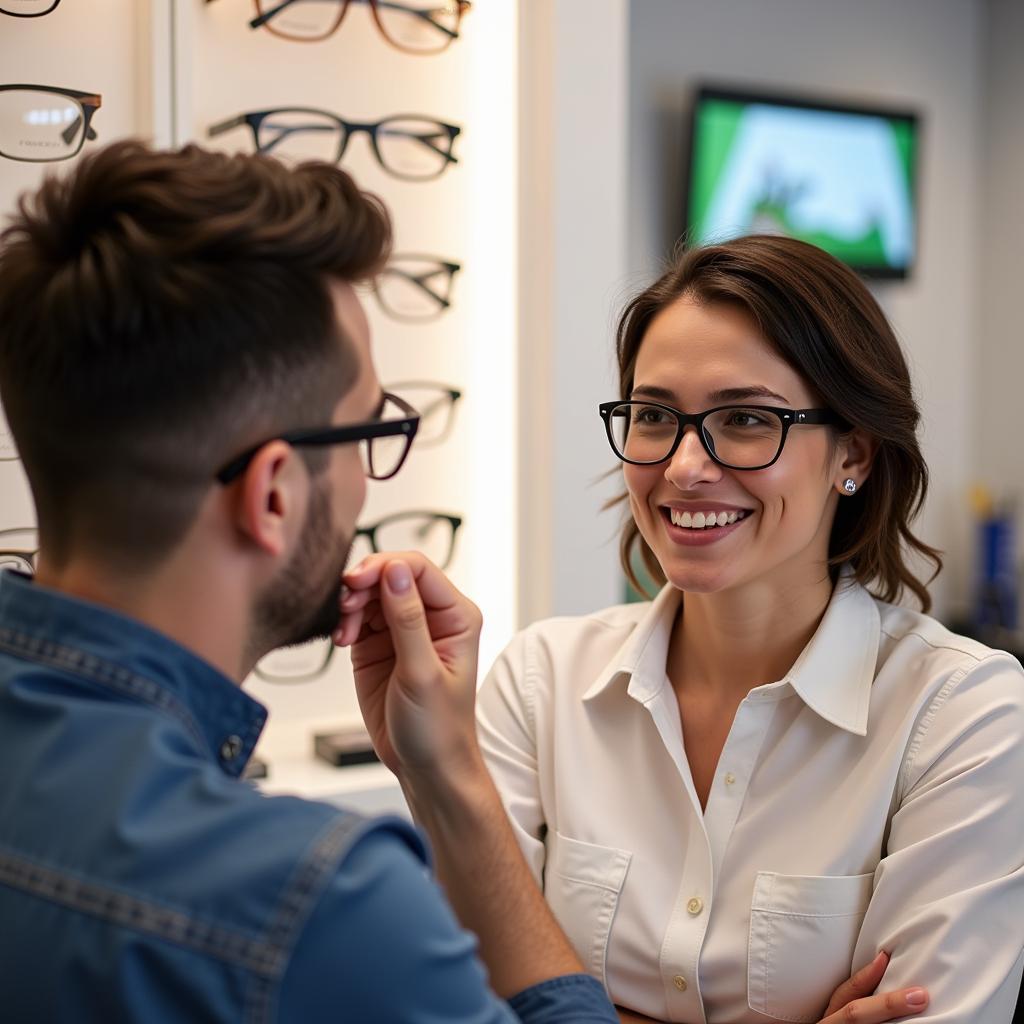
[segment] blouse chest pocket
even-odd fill
[[[546,838],[546,861],[544,873],[544,893],[550,907],[580,957],[585,969],[604,982],[607,947],[612,923],[631,858],[631,852],[574,840],[551,829]]]
[[[748,956],[748,1001],[750,1008],[781,1021],[818,1022],[835,988],[850,976],[852,957],[862,921],[872,894],[873,875],[837,876],[795,876],[760,871],[756,879],[751,909]]]

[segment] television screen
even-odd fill
[[[919,122],[915,114],[705,88],[698,92],[693,112],[687,195],[687,226],[690,239],[697,243],[720,241],[748,233],[773,233],[789,235],[822,247],[866,276],[905,278],[914,263],[916,243],[916,164]]]

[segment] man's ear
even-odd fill
[[[838,457],[836,464],[837,468],[834,474],[833,485],[841,493],[851,493],[846,481],[852,480],[856,489],[861,488],[869,476],[878,447],[878,439],[860,428],[854,427],[840,438]]]
[[[265,553],[276,557],[286,551],[301,529],[309,496],[309,477],[303,461],[292,447],[284,441],[274,440],[263,446],[252,459],[237,485],[238,494],[234,510],[236,528],[254,545]]]

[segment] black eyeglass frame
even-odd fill
[[[343,158],[352,135],[364,132],[369,135],[372,149],[380,167],[393,177],[409,181],[426,181],[438,179],[450,165],[459,163],[459,159],[451,153],[456,139],[462,130],[460,126],[448,124],[423,114],[395,114],[376,122],[349,122],[332,112],[318,108],[296,106],[246,112],[208,126],[207,136],[213,138],[242,125],[248,125],[253,135],[253,143],[257,152],[272,155],[273,146],[260,146],[260,128],[266,118],[279,114],[312,114],[327,118],[336,123],[341,130],[337,153],[331,162],[339,164]],[[441,129],[448,139],[447,152],[432,146],[420,139],[422,144],[434,149],[444,160],[439,170],[428,175],[408,174],[393,169],[383,160],[378,141],[378,135],[391,121],[424,121]],[[304,128],[290,127],[288,133],[298,131],[323,130],[323,125]]]
[[[82,132],[77,146],[74,151],[58,157],[34,158],[13,155],[0,151],[0,156],[17,161],[37,163],[50,162],[58,162],[72,158],[80,152],[86,139],[94,142],[98,136],[90,123],[95,113],[102,105],[102,96],[93,92],[86,92],[58,87],[21,83],[0,85],[0,92],[24,90],[54,94],[74,100],[82,111]],[[60,134],[68,141],[68,135],[78,131],[77,124],[73,123]],[[39,15],[15,15],[13,16],[34,17]]]
[[[9,11],[0,4],[0,14],[13,17],[22,18],[34,18],[46,16],[54,11],[60,4],[61,0],[52,0],[51,5],[45,10],[35,13],[28,13]]]
[[[705,451],[714,462],[724,468],[740,471],[754,471],[766,469],[775,464],[782,454],[790,427],[797,425],[844,425],[843,419],[831,410],[826,408],[792,409],[764,405],[731,403],[715,407],[696,414],[685,414],[674,408],[657,402],[638,399],[600,403],[598,410],[604,422],[609,443],[616,456],[625,463],[642,466],[659,465],[672,459],[682,440],[686,426],[693,425]],[[755,466],[735,466],[721,459],[715,452],[711,440],[703,428],[706,417],[726,409],[750,410],[775,415],[781,422],[782,431],[777,452],[769,462]],[[659,409],[673,416],[677,422],[677,433],[669,451],[663,458],[650,461],[639,461],[627,458],[620,453],[615,442],[612,425],[612,414],[615,409],[624,406],[640,406]]]
[[[419,426],[420,415],[406,400],[384,391],[383,399],[393,402],[405,415],[402,419],[380,420],[321,428],[307,428],[278,434],[252,446],[217,471],[216,478],[222,484],[229,484],[243,473],[253,458],[267,444],[277,439],[293,446],[323,446],[368,441],[382,437],[403,436],[407,439],[405,449],[395,468],[384,476],[371,472],[366,473],[373,480],[387,480],[395,476],[404,464]]]
[[[383,269],[371,283],[376,300],[382,311],[393,320],[405,323],[425,323],[434,321],[451,307],[452,301],[448,296],[451,292],[456,274],[462,270],[462,264],[429,254],[400,252],[394,253]],[[429,297],[438,306],[437,310],[425,315],[409,315],[400,313],[390,307],[383,297],[383,279],[389,275],[404,279]],[[433,277],[444,273],[448,295],[441,296],[425,283],[425,279]],[[420,275],[411,274],[399,266],[402,261],[419,261],[430,265],[428,270]]]
[[[390,514],[367,526],[357,528],[354,533],[354,537],[365,537],[369,543],[373,553],[380,553],[382,549],[378,546],[376,536],[378,530],[399,521],[415,518],[424,518],[431,524],[444,521],[449,523],[451,527],[451,541],[446,560],[437,567],[444,569],[449,565],[454,554],[456,537],[463,523],[463,519],[458,516],[431,511],[413,509]]]
[[[13,528],[0,529],[0,559],[15,559],[24,564],[27,574],[34,574],[39,551],[38,544],[38,532],[36,527],[15,527]],[[21,534],[36,534],[36,546],[12,548],[7,546],[10,536]],[[17,571],[21,571],[20,565]]]
[[[422,437],[417,450],[439,446],[450,437],[454,426],[457,405],[463,396],[463,391],[440,382],[421,380],[409,380],[411,381],[391,382],[387,386],[396,390],[419,389],[432,392],[435,396],[428,405],[424,405],[419,411],[421,420],[428,416],[441,405],[447,408],[446,419],[442,432],[435,437]]]

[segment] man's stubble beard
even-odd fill
[[[256,660],[273,649],[330,637],[340,622],[340,600],[343,587],[341,578],[352,546],[352,537],[338,537],[333,530],[331,501],[326,483],[314,482],[306,519],[292,560],[258,599],[254,608],[250,647]]]

